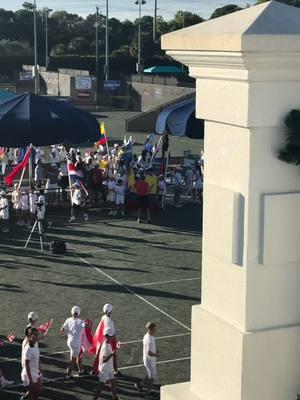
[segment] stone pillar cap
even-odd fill
[[[283,53],[300,51],[300,8],[298,8],[274,1],[270,1],[256,6],[250,7],[240,11],[177,31],[162,36],[162,49],[169,51],[217,51],[240,52],[278,52]]]

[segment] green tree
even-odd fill
[[[88,54],[90,53],[89,49],[90,50],[89,42],[83,37],[76,37],[72,39],[71,40],[68,47],[71,53],[74,54],[80,55],[84,54]]]
[[[210,18],[211,19],[217,18],[222,16],[236,12],[242,10],[242,8],[237,5],[233,4],[230,4],[223,7],[217,8],[213,13]]]
[[[204,21],[204,19],[197,14],[185,11],[178,11],[175,15],[174,19],[169,22],[169,31],[173,31],[194,25],[200,23]]]

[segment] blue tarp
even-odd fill
[[[200,119],[196,119],[195,114],[195,97],[179,102],[174,105],[168,107],[161,112],[157,120],[156,127],[156,133],[161,134],[167,133],[173,136],[178,137],[188,136],[188,137],[196,139],[204,139],[204,121]]]
[[[77,143],[94,142],[99,139],[99,124],[94,116],[88,113],[73,107],[63,102],[50,98],[36,95],[30,93],[16,96],[0,103],[0,146],[9,147],[20,147],[28,145],[32,143],[37,146],[44,146],[64,142]]]

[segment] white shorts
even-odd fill
[[[26,370],[22,370],[21,377],[22,382],[24,387],[30,386],[29,385],[29,380],[28,376],[26,372]],[[33,383],[37,383],[40,376],[38,373],[33,373],[31,374]]]
[[[113,371],[103,371],[102,373],[100,370],[98,376],[99,382],[104,383],[108,382],[109,380],[113,380],[115,377]]]
[[[145,365],[145,366],[147,373],[147,375],[149,379],[153,379],[153,381],[156,377],[157,372],[156,369],[156,364],[149,364]]]
[[[116,195],[116,205],[124,205],[125,201],[125,196],[123,195]]]
[[[72,358],[76,357],[76,359],[79,355],[81,350],[81,347],[79,346],[75,346],[71,344],[68,344],[68,346],[70,350],[70,355]]]
[[[116,198],[116,194],[113,192],[109,192],[107,197],[107,201],[112,202],[112,203],[115,202]]]

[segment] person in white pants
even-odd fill
[[[37,400],[42,392],[42,378],[40,362],[40,353],[38,343],[38,336],[39,334],[37,328],[31,327],[28,331],[28,335],[26,344],[22,348],[22,370],[21,375],[22,381],[24,386],[28,388],[29,394],[29,398],[32,400]]]
[[[99,385],[94,396],[94,400],[98,400],[99,397],[106,384],[109,384],[113,400],[121,400],[117,395],[116,389],[114,381],[115,378],[113,366],[113,358],[115,353],[117,349],[113,350],[111,343],[113,342],[115,335],[111,328],[107,327],[104,331],[105,340],[102,345],[99,356],[99,368],[98,366],[99,374],[98,376],[99,380]]]
[[[146,375],[144,379],[140,384],[136,384],[135,388],[142,393],[144,385],[147,385],[147,389],[146,398],[151,398],[155,395],[152,391],[154,383],[156,376],[156,360],[159,355],[156,349],[155,338],[156,328],[156,324],[153,322],[148,322],[146,325],[147,332],[144,336],[143,341],[143,361],[146,371]]]
[[[81,369],[82,369],[79,356],[81,351],[83,332],[84,332],[85,324],[79,317],[81,312],[80,307],[74,306],[71,310],[72,317],[71,317],[66,320],[61,328],[61,332],[66,332],[68,336],[67,341],[67,345],[70,350],[70,360],[66,372],[65,379],[68,380],[72,378],[72,372],[76,363],[80,374],[82,373]]]

